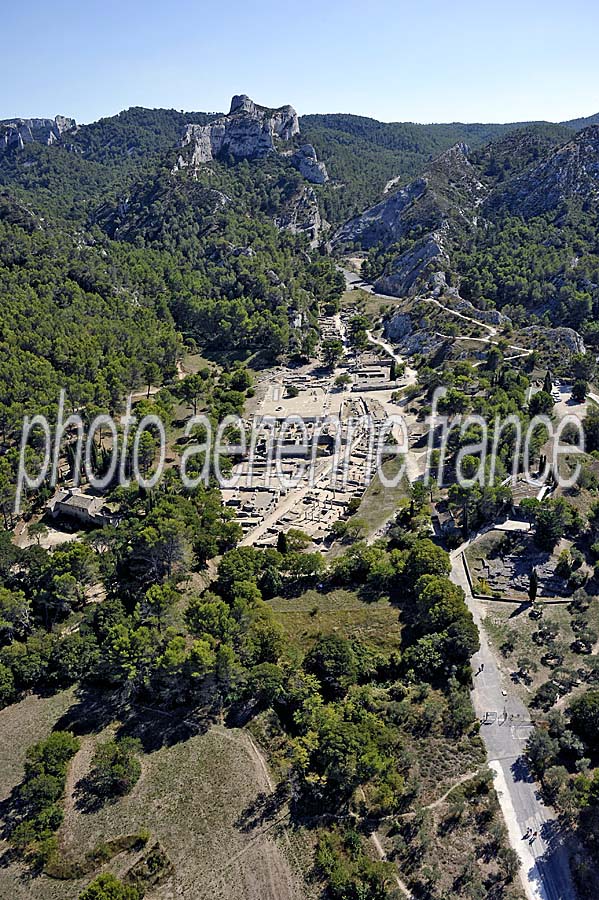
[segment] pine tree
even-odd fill
[[[538,591],[538,574],[535,566],[531,571],[530,576],[529,588],[528,592],[531,603],[534,603],[537,597]]]

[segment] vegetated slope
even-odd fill
[[[345,224],[335,235],[334,244],[356,243],[365,248],[399,239],[409,233],[434,231],[450,218],[468,224],[472,219],[472,212],[485,196],[484,188],[479,179],[477,170],[468,161],[468,147],[463,144],[457,144],[440,155],[423,175],[378,204]]]
[[[3,307],[0,334],[0,392],[4,438],[8,423],[17,424],[24,413],[40,411],[57,402],[59,389],[64,387],[74,408],[91,403],[113,408],[128,389],[141,380],[150,363],[166,375],[173,373],[179,344],[164,292],[153,292],[147,284],[151,269],[138,250],[125,253],[116,243],[87,240],[53,226],[4,195],[0,201],[0,301]]]
[[[178,145],[185,127],[189,124],[205,125],[218,117],[219,113],[186,112],[169,109],[148,109],[141,107],[132,107],[112,117],[106,117],[87,125],[80,126],[68,136],[68,142],[87,159],[102,163],[117,163],[127,158],[134,159],[144,158],[149,155],[166,152]]]
[[[581,201],[588,212],[595,204],[599,195],[599,124],[583,129],[564,144],[535,161],[524,171],[510,180],[503,188],[494,191],[487,204],[489,210],[503,210],[521,215],[526,219],[549,212],[557,210],[561,203],[573,200]]]
[[[599,124],[599,112],[590,116],[569,120],[562,123],[564,125],[576,131],[588,126],[596,124]]]
[[[303,135],[316,147],[319,156],[326,163],[332,182],[322,190],[326,218],[336,224],[357,214],[381,196],[388,181],[399,176],[403,185],[426,170],[434,158],[455,144],[464,143],[474,149],[500,139],[510,132],[527,124],[475,124],[456,123],[442,124],[386,123],[363,117],[340,114],[325,115],[306,115],[300,121]],[[555,126],[550,123],[536,123],[535,128],[551,131],[556,129],[566,136],[570,131],[564,126]]]
[[[365,117],[343,114],[306,115],[299,120],[302,141],[315,146],[319,157],[328,166],[331,183],[317,190],[325,218],[335,224],[355,215],[381,197],[386,184],[398,176],[403,184],[425,170],[434,158],[455,143],[464,142],[474,149],[496,140],[520,125],[472,123],[421,124],[408,122],[384,123]],[[79,203],[93,191],[93,182],[100,180],[104,190],[135,172],[146,171],[159,162],[160,157],[179,146],[185,129],[190,125],[205,126],[223,119],[223,114],[215,112],[186,112],[174,110],[133,107],[118,114],[87,125],[65,126],[50,148],[66,147],[87,161],[107,166],[105,170],[84,167],[79,173],[84,191],[80,191]],[[58,158],[42,154],[49,195],[56,193],[62,172],[53,171]],[[597,115],[553,126],[548,123],[536,123],[538,127],[576,129],[595,122]],[[33,137],[45,144],[48,130],[32,129]],[[28,155],[35,154],[34,144],[26,144]],[[76,171],[79,163],[70,160]]]
[[[546,317],[548,322],[580,328],[592,340],[599,303],[599,263],[595,198],[599,189],[599,125],[588,128],[573,136],[561,126],[534,125],[508,134],[502,139],[469,154],[460,145],[452,151],[453,166],[448,170],[446,153],[437,158],[421,177],[403,190],[404,204],[401,191],[347,223],[335,235],[336,246],[372,248],[363,272],[385,292],[400,296],[425,289],[442,290],[449,284],[458,285],[462,295],[482,306],[502,306],[517,321],[523,321],[531,312]],[[478,190],[465,189],[478,183]]]
[[[305,198],[305,181],[283,161],[270,157],[263,161],[243,162],[231,167],[214,161],[196,173],[185,170],[175,174],[163,171],[151,180],[137,185],[126,203],[100,207],[94,219],[118,242],[150,250],[169,281],[170,307],[180,329],[201,346],[263,350],[274,356],[288,349],[308,349],[304,341],[313,341],[318,303],[337,297],[344,285],[331,260],[314,251],[309,254],[305,236],[277,226],[274,220],[284,221]],[[299,213],[309,215],[310,209],[305,207]]]
[[[247,733],[237,729],[227,730],[217,727],[205,733],[178,733],[175,717],[141,714],[134,724],[140,734],[152,733],[155,744],[144,756],[142,775],[132,794],[93,811],[82,809],[80,780],[88,775],[92,751],[113,735],[112,729],[90,734],[82,723],[82,748],[70,767],[64,806],[65,817],[58,834],[68,860],[81,863],[87,851],[93,851],[100,841],[147,830],[162,846],[175,868],[175,875],[152,890],[151,896],[160,900],[172,896],[173,886],[185,896],[243,900],[298,900],[304,896],[301,874],[292,870],[268,823],[251,830],[237,826],[246,811],[272,795],[265,768]],[[0,798],[4,801],[22,778],[27,748],[59,727],[62,717],[76,715],[77,706],[74,691],[61,691],[50,697],[31,696],[0,711],[0,726],[3,736],[11,735],[12,741],[3,740]],[[0,896],[21,900],[75,900],[96,872],[79,877],[62,879],[41,875],[23,880],[19,861],[8,862],[0,868]],[[139,853],[123,852],[113,864],[120,876],[129,869]]]
[[[176,329],[198,345],[276,353],[313,346],[318,303],[339,294],[343,283],[332,262],[309,250],[308,242],[320,225],[318,206],[311,187],[286,158],[273,154],[263,160],[212,162],[199,171],[175,166],[186,152],[175,144],[186,115],[168,111],[130,110],[119,117],[63,133],[61,142],[49,146],[33,141],[0,153],[0,210],[3,319],[1,389],[4,414],[16,422],[25,398],[41,408],[56,401],[58,386],[65,386],[74,405],[89,402],[111,407],[134,385],[143,382],[148,365],[158,366],[163,377],[171,377],[181,344]],[[197,113],[195,124],[205,124],[211,117]]]

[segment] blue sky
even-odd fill
[[[192,110],[227,110],[231,94],[244,92],[265,105],[293,104],[300,112],[350,112],[390,121],[520,121],[530,119],[560,120],[599,112],[599,4],[594,0],[492,3],[388,0],[280,0],[209,2],[174,0],[31,0],[27,3],[5,3],[0,12],[0,117],[65,114],[84,123],[134,105]]]

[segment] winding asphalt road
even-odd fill
[[[570,873],[569,854],[554,810],[544,804],[524,758],[525,746],[533,727],[527,709],[514,691],[512,686],[501,674],[482,623],[485,606],[473,598],[464,566],[463,553],[465,544],[451,554],[451,579],[463,588],[469,608],[479,629],[481,648],[472,661],[475,675],[472,696],[475,710],[481,721],[481,735],[485,743],[489,765],[495,774],[495,786],[506,823],[511,845],[518,852],[521,862],[521,876],[527,900],[578,900]],[[529,828],[539,836],[531,843],[524,836]]]

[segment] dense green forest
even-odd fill
[[[492,223],[468,245],[454,256],[455,266],[461,278],[460,291],[463,296],[482,308],[489,304],[498,307],[518,324],[529,322],[531,311],[549,323],[569,326],[580,331],[587,343],[595,346],[598,340],[599,288],[599,218],[596,210],[588,209],[583,212],[579,204],[569,204],[555,213],[533,218],[526,222],[516,216],[507,215]]]
[[[399,261],[416,256],[433,231],[441,234],[445,257],[438,256],[433,265],[444,274],[449,285],[459,290],[461,296],[483,310],[498,308],[517,325],[534,324],[568,326],[579,331],[588,345],[597,344],[597,316],[599,309],[599,219],[589,193],[593,188],[592,168],[579,163],[580,157],[595,152],[596,129],[572,137],[565,126],[534,125],[510,133],[488,145],[472,152],[448,175],[442,158],[433,163],[425,175],[427,186],[424,195],[400,213],[392,235],[370,248],[362,272],[371,282],[393,273]],[[452,194],[464,179],[479,179],[480,193],[476,201],[466,193]],[[424,290],[427,272],[423,269],[421,285]]]
[[[124,848],[105,841],[95,858],[69,858],[58,835],[64,816],[68,765],[91,734],[113,726],[115,733],[95,750],[77,800],[89,808],[119,801],[140,779],[146,750],[136,730],[141,709],[186,729],[249,725],[261,729],[280,783],[262,817],[268,828],[284,807],[293,828],[311,830],[314,864],[310,875],[328,900],[389,900],[396,897],[397,861],[415,897],[518,900],[518,854],[509,849],[469,692],[480,635],[461,589],[450,579],[451,557],[431,536],[430,491],[419,481],[406,490],[383,538],[361,542],[342,521],[343,542],[330,557],[307,550],[311,539],[295,529],[280,533],[276,549],[239,546],[244,533],[213,483],[189,490],[171,466],[155,488],[112,487],[105,498],[120,522],[43,550],[44,523],[32,523],[29,547],[17,547],[9,530],[0,530],[0,710],[35,692],[49,696],[77,685],[77,702],[56,731],[29,747],[21,781],[1,804],[2,833],[14,860],[30,874],[91,881],[80,897],[140,900],[144,890],[97,869]],[[325,248],[277,225],[300,201],[317,199],[326,218],[335,225],[379,198],[389,178],[420,175],[439,152],[462,140],[474,146],[470,165],[488,191],[529,170],[569,133],[563,126],[538,125],[514,136],[512,126],[391,124],[350,116],[306,116],[301,137],[313,143],[333,179],[323,187],[309,187],[284,155],[243,162],[222,158],[197,169],[176,166],[183,125],[209,122],[213,114],[135,108],[72,132],[61,146],[30,145],[0,157],[0,513],[11,528],[19,430],[24,415],[44,411],[51,420],[62,388],[70,411],[119,413],[130,390],[147,386],[135,414],[158,412],[167,424],[173,461],[189,437],[175,436],[175,416],[201,409],[216,423],[229,413],[241,414],[254,389],[249,368],[315,354],[319,313],[337,308],[345,283]],[[424,203],[426,222],[413,219],[400,240],[373,248],[362,272],[374,280],[436,227],[452,221],[446,276],[477,308],[502,308],[518,326],[534,320],[574,326],[592,347],[599,343],[599,218],[592,204],[569,199],[553,211],[526,219],[513,209],[491,204],[450,215],[453,192]],[[415,354],[416,382],[408,395],[424,418],[440,383],[447,388],[439,414],[473,414],[492,421],[511,416],[526,429],[535,414],[553,412],[551,372],[535,397],[536,355],[510,360],[507,338],[470,361]],[[599,788],[592,768],[599,731],[599,697],[594,689],[595,668],[580,666],[579,698],[532,736],[527,752],[536,773],[594,852],[599,842]],[[513,498],[507,475],[522,458],[513,425],[499,435],[495,476],[462,488],[453,483],[460,452],[482,438],[479,424],[452,431],[447,443],[449,473],[437,469],[434,489],[455,521],[454,543],[510,510]],[[581,635],[594,647],[582,588],[599,574],[573,561],[599,558],[599,511],[559,498],[522,501],[538,547],[549,553],[565,538]],[[583,399],[597,370],[592,355],[577,354],[570,363]],[[434,823],[430,791],[446,780],[455,791],[444,820]],[[367,839],[383,826],[392,862],[375,860]],[[307,625],[285,629],[276,610],[295,613],[308,595]],[[198,371],[181,379],[176,365],[186,351],[204,355]],[[533,695],[538,709],[550,708],[560,692],[552,679]],[[364,346],[369,319],[357,315],[350,326],[350,343]],[[149,431],[140,450],[146,474],[155,461],[156,440]],[[540,463],[548,433],[542,425],[534,431],[529,452]],[[343,628],[343,601],[360,610],[365,623]],[[590,455],[582,468],[587,491],[595,495],[599,486]],[[96,471],[104,471],[108,450],[101,439],[92,446]],[[586,423],[593,451],[599,447],[599,417],[591,412]],[[26,516],[49,499],[44,489],[25,498]],[[139,850],[150,838],[142,832],[120,837]],[[334,625],[312,628],[328,603]],[[381,637],[374,620],[383,611],[392,627]],[[463,465],[474,475],[480,458],[467,454]],[[430,190],[441,194],[448,182],[429,177]]]
[[[40,407],[54,400],[58,383],[66,388],[74,406],[92,401],[101,405],[143,381],[146,365],[156,363],[165,378],[171,377],[182,346],[179,331],[192,346],[264,351],[271,356],[300,348],[316,318],[319,305],[337,297],[343,284],[331,261],[315,252],[309,257],[304,238],[278,230],[271,218],[298,189],[299,176],[277,160],[242,164],[232,169],[216,163],[203,184],[184,173],[175,175],[162,166],[159,174],[146,175],[88,160],[65,149],[31,145],[24,154],[5,154],[0,160],[0,173],[5,185],[0,204],[3,323],[2,340],[6,354],[1,395],[9,407],[26,399]],[[302,316],[303,332],[293,330],[296,316]]]
[[[327,220],[337,224],[357,214],[381,197],[386,184],[392,179],[399,177],[399,184],[404,186],[427,169],[434,158],[458,142],[466,143],[472,150],[481,149],[491,143],[492,147],[506,135],[523,127],[518,125],[468,124],[457,123],[447,124],[385,123],[354,115],[308,115],[301,118],[302,135],[314,145],[320,158],[326,163],[333,183],[321,189]],[[568,127],[539,123],[534,129],[551,137],[550,143],[555,144],[560,136],[564,139],[572,133]]]
[[[120,411],[126,395],[136,387],[177,381],[177,362],[186,350],[220,352],[223,361],[257,354],[255,365],[275,360],[281,353],[313,353],[318,337],[317,317],[321,306],[338,301],[344,281],[329,258],[309,248],[306,238],[278,228],[273,220],[301,192],[304,182],[285,160],[277,158],[237,164],[215,163],[198,178],[186,171],[173,173],[174,152],[145,154],[150,146],[169,148],[181,122],[178,114],[149,114],[150,124],[142,111],[129,111],[114,126],[108,153],[107,123],[75,134],[86,152],[76,152],[70,147],[28,144],[25,150],[0,155],[0,301],[3,311],[0,327],[0,440],[4,453],[0,462],[0,507],[10,519],[18,459],[15,446],[24,416],[43,412],[53,421],[61,389],[65,389],[67,410],[84,410],[86,415]],[[124,152],[133,140],[140,153]]]

